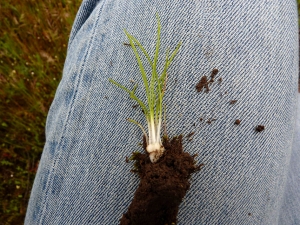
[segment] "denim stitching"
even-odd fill
[[[57,154],[57,159],[53,161],[53,163],[51,167],[51,172],[49,174],[48,181],[46,185],[45,198],[43,204],[44,205],[43,209],[41,213],[40,223],[44,224],[43,223],[43,218],[45,215],[44,211],[46,210],[48,194],[52,181],[51,177],[51,173],[52,171],[52,177],[55,173],[53,172],[55,167],[55,166],[59,160],[59,156],[62,151],[58,151]],[[74,99],[72,104],[70,106],[69,112],[65,122],[64,129],[65,131],[68,121],[69,117],[72,111],[72,107],[74,102],[75,102],[78,86],[80,85],[80,75],[82,75],[82,71],[86,68],[84,68],[85,60],[82,62],[81,69],[81,70],[77,79],[78,80],[77,83],[76,87],[74,90],[73,99]],[[84,57],[86,60],[86,56],[87,58],[89,52],[92,45],[93,40],[95,36],[94,33],[91,36],[91,40]],[[61,148],[61,143],[64,137],[63,133],[64,133],[64,130],[62,134],[60,140],[60,141],[57,148]],[[100,13],[97,14],[97,19],[95,20],[94,27],[97,25],[97,22],[100,17]],[[102,7],[100,7],[98,11],[100,12],[102,9]],[[95,33],[95,28],[94,31]]]

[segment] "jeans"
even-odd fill
[[[139,144],[142,140],[142,133],[139,127],[129,122],[125,118],[135,119],[146,127],[146,121],[140,109],[133,107],[136,103],[122,90],[111,84],[107,79],[111,78],[131,89],[135,82],[139,84],[136,94],[145,102],[143,82],[131,47],[123,44],[128,42],[123,28],[137,38],[152,56],[155,50],[157,23],[155,13],[159,14],[162,26],[160,56],[157,67],[162,70],[167,47],[173,49],[180,40],[183,44],[168,71],[168,81],[164,102],[166,106],[166,126],[169,137],[194,132],[192,140],[184,139],[184,149],[191,154],[198,154],[197,161],[205,164],[200,172],[193,174],[190,188],[179,209],[178,225],[246,224],[281,225],[300,224],[300,178],[300,169],[299,136],[296,131],[297,102],[300,106],[297,91],[298,69],[298,31],[297,8],[295,0],[255,0],[249,1],[227,0],[175,0],[171,1],[153,0],[84,0],[77,15],[70,37],[63,75],[47,118],[45,146],[32,190],[25,221],[25,225],[44,224],[54,225],[69,224],[117,224],[129,205],[139,182],[138,177],[130,172],[133,165],[124,161],[134,151],[143,151]],[[209,77],[213,68],[220,70],[208,92],[197,92],[195,86],[204,75]],[[260,132],[256,131],[258,124],[266,128]],[[147,61],[143,56],[142,61],[146,65]],[[239,125],[235,124],[236,119],[241,121]]]

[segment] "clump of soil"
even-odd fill
[[[236,103],[238,101],[236,100],[231,100],[230,103],[232,105]]]
[[[196,165],[195,156],[197,155],[192,156],[188,153],[183,151],[182,142],[182,135],[175,137],[171,140],[165,138],[163,142],[165,149],[163,156],[155,163],[151,163],[147,152],[145,153],[133,153],[131,160],[135,161],[134,165],[136,169],[132,170],[140,176],[140,183],[138,188],[135,193],[134,197],[127,211],[120,220],[120,225],[171,225],[176,224],[179,206],[190,186],[189,180],[192,173],[199,171],[202,165],[204,164]],[[144,149],[147,147],[144,143]]]
[[[204,92],[208,93],[210,91],[209,86],[209,84],[214,82],[215,76],[217,75],[218,71],[218,69],[214,68],[216,69],[213,69],[210,76],[210,80],[208,80],[207,76],[203,76],[197,84],[196,87],[197,92],[201,92],[203,89],[204,88],[207,90]]]
[[[223,79],[222,78],[221,76],[218,80],[218,84],[220,85]]]
[[[188,139],[194,135],[195,133],[196,132],[192,132],[187,135],[187,139]]]
[[[235,124],[238,125],[240,124],[241,120],[237,119],[236,121],[235,119]]]
[[[259,125],[254,129],[258,132],[260,132],[264,130],[265,128],[265,126],[263,125]]]
[[[213,69],[211,74],[211,78],[210,82],[214,82],[215,75],[217,75],[218,71],[219,73],[218,69],[214,68],[216,69]]]
[[[208,76],[202,76],[200,80],[196,86],[197,92],[201,92],[203,88],[206,88],[206,92],[209,92],[209,88],[208,84],[209,84],[207,77]]]

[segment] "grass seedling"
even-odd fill
[[[181,45],[181,42],[178,43],[174,51],[170,55],[167,48],[165,61],[163,70],[160,75],[157,70],[157,63],[159,55],[161,26],[160,21],[158,14],[156,14],[157,20],[157,32],[156,47],[153,59],[153,61],[150,57],[146,50],[136,38],[130,34],[124,29],[124,31],[129,41],[135,55],[140,71],[144,85],[146,95],[147,103],[145,103],[134,94],[138,86],[137,83],[132,90],[130,90],[113,79],[109,79],[109,81],[118,87],[122,89],[128,93],[130,97],[138,103],[144,113],[146,117],[148,128],[148,136],[142,125],[136,121],[132,119],[127,120],[139,126],[142,130],[146,138],[147,147],[146,149],[149,154],[150,159],[152,163],[155,163],[162,155],[165,150],[160,137],[162,121],[163,99],[165,92],[166,88],[167,75],[167,71],[178,51]],[[151,74],[150,81],[148,81],[147,74],[144,67],[138,52],[136,46],[140,49],[145,56],[152,69]]]

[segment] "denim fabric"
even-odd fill
[[[131,79],[140,84],[136,94],[144,100],[142,81],[132,49],[122,44],[128,41],[123,31],[124,27],[141,42],[149,52],[154,53],[157,27],[155,13],[159,13],[162,25],[162,34],[159,69],[161,71],[167,47],[174,47],[181,40],[183,44],[168,72],[168,81],[165,102],[167,106],[167,129],[169,136],[195,132],[192,141],[184,141],[184,149],[192,154],[198,154],[197,160],[205,165],[201,171],[193,175],[191,187],[180,206],[178,221],[179,225],[222,224],[246,224],[281,225],[300,224],[299,203],[292,200],[299,198],[299,175],[288,170],[299,169],[291,155],[299,158],[299,147],[295,146],[292,152],[297,107],[298,53],[298,30],[296,0],[254,0],[250,1],[228,0],[164,0],[84,0],[76,18],[70,38],[63,76],[48,115],[46,130],[46,142],[32,191],[25,221],[25,225],[44,224],[54,225],[69,224],[117,224],[130,203],[139,182],[138,177],[130,172],[132,165],[124,160],[135,150],[143,151],[138,144],[142,139],[141,129],[125,120],[129,117],[146,124],[140,109],[133,109],[134,102],[125,93],[107,81],[111,78],[129,87],[134,87]],[[209,76],[213,67],[219,70],[216,80],[222,77],[222,83],[214,82],[209,93],[196,92],[195,86],[203,75]],[[256,132],[255,127],[260,124],[266,126],[264,131]],[[241,119],[240,125],[233,124],[236,119]],[[239,100],[234,104],[230,104],[230,100]],[[209,124],[208,119],[217,119]]]
[[[300,210],[300,157],[300,112],[299,114],[300,106],[300,94],[298,94],[298,103],[297,126],[296,131],[294,139],[293,149],[290,161],[285,190],[285,193],[283,197],[283,203],[281,207],[279,224],[300,224],[300,218],[299,214]]]

